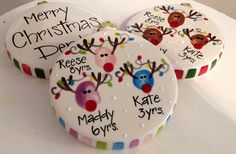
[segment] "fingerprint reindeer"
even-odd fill
[[[141,90],[145,93],[149,93],[151,92],[155,82],[154,79],[154,74],[158,72],[159,72],[159,75],[162,76],[169,70],[169,66],[167,63],[161,64],[158,67],[155,61],[151,62],[148,59],[146,63],[142,63],[140,58],[136,62],[137,65],[138,63],[138,67],[134,67],[133,64],[128,63],[124,63],[122,67],[120,67],[120,71],[117,71],[116,74],[117,78],[118,76],[118,81],[121,82],[123,81],[123,76],[124,78],[125,74],[129,75],[132,79],[133,84],[137,89]],[[142,65],[143,67],[144,65],[148,65],[148,69],[142,69]],[[122,75],[119,74],[122,72]],[[136,72],[133,71],[137,70],[136,71]],[[162,72],[161,70],[162,68]]]
[[[191,43],[195,49],[201,49],[210,42],[213,42],[214,44],[221,43],[221,40],[217,39],[216,40],[216,36],[211,36],[213,35],[211,33],[206,34],[208,35],[201,34],[199,31],[198,34],[195,34],[191,36],[190,34],[195,31],[193,30],[195,29],[190,29],[186,28],[188,29],[183,29],[183,31],[184,35],[185,35],[190,39]]]
[[[111,36],[108,36],[108,40],[109,44],[114,48],[110,49],[110,48],[104,46],[100,46],[94,51],[91,49],[94,45],[95,40],[96,39],[92,38],[90,43],[88,43],[87,39],[84,39],[83,41],[83,45],[77,44],[77,47],[82,50],[85,51],[86,51],[94,55],[95,55],[95,60],[96,64],[100,67],[102,67],[105,72],[112,72],[116,63],[116,59],[115,52],[118,46],[125,42],[125,38],[122,38],[121,41],[116,37],[113,42],[110,37]]]
[[[161,7],[156,7],[155,10],[158,11],[158,9],[164,11],[165,14],[169,14],[168,18],[168,22],[170,26],[170,27],[174,28],[178,28],[180,26],[184,24],[186,18],[191,19],[195,21],[198,19],[202,18],[203,15],[200,13],[196,11],[192,10],[190,10],[188,14],[187,13],[185,17],[185,11],[178,12],[180,11],[176,10],[173,10],[171,6],[165,7],[167,6],[163,6]],[[172,11],[174,12],[171,12]]]
[[[138,23],[133,24],[135,25],[131,25],[132,29],[133,27],[135,32],[139,32],[143,33],[143,38],[147,40],[156,46],[160,44],[163,39],[163,36],[166,35],[171,34],[172,32],[172,30],[168,28],[164,28],[161,26],[157,27],[153,26],[147,27],[144,31],[143,28],[143,23],[139,25]]]
[[[58,99],[62,90],[71,92],[75,94],[76,103],[82,108],[88,111],[88,112],[92,112],[96,110],[97,106],[101,101],[100,93],[99,93],[98,89],[102,84],[106,84],[110,82],[112,78],[109,74],[105,74],[103,75],[99,72],[96,77],[95,72],[92,72],[91,75],[92,79],[96,82],[95,83],[89,80],[81,82],[77,87],[76,90],[74,90],[70,87],[73,86],[74,82],[83,80],[87,77],[84,77],[78,80],[74,80],[72,76],[70,74],[69,79],[67,79],[64,77],[60,78],[62,79],[57,82],[57,85],[60,89],[60,91],[56,93],[55,92],[56,87],[55,86],[52,90],[52,93],[55,94],[55,99]]]

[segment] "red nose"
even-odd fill
[[[85,105],[85,109],[90,112],[92,112],[96,110],[97,104],[94,100],[88,100]]]
[[[199,43],[195,43],[197,44],[193,44],[194,48],[197,49],[202,49],[203,45]]]
[[[153,45],[157,46],[160,42],[159,40],[155,39],[151,39],[149,40]]]
[[[152,87],[147,83],[145,83],[142,87],[142,91],[146,93],[150,93],[152,89]]]
[[[113,64],[111,63],[106,63],[103,67],[103,69],[107,72],[111,72],[114,68]]]
[[[176,28],[180,26],[180,25],[177,21],[173,21],[169,23],[172,28]]]

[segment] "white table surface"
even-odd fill
[[[233,19],[213,9],[193,1],[187,1],[213,19],[217,23],[225,37],[225,41],[226,47],[223,55],[221,61],[214,70],[205,76],[196,79],[184,81],[179,81],[179,95],[178,102],[173,119],[159,136],[151,142],[134,149],[119,151],[104,151],[92,148],[77,141],[71,137],[57,124],[55,116],[50,110],[48,90],[48,81],[34,78],[25,75],[18,70],[8,59],[4,47],[4,41],[7,29],[11,23],[22,11],[35,5],[37,2],[32,2],[11,11],[0,17],[0,154],[8,153],[31,154],[37,153],[42,154],[52,153],[61,154],[69,153],[90,154],[107,154],[111,153],[138,154],[146,153],[151,154],[163,153],[188,154],[193,154],[197,153],[206,154],[212,153],[213,154],[221,153],[230,154],[236,153],[236,49],[236,20]],[[95,11],[107,19],[122,27],[127,19],[139,11],[160,4],[173,3],[173,0],[127,0],[118,0],[114,1],[102,0],[70,0],[70,1]],[[175,0],[174,3],[187,2],[180,0]]]

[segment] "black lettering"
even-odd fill
[[[21,38],[18,40],[23,40],[21,39],[25,37],[23,37],[24,35],[20,32],[16,32],[12,37],[12,41],[13,45],[17,48],[22,48],[26,46],[27,42],[26,40],[22,45],[17,45],[16,43],[16,39],[14,38],[18,35],[20,35]]]

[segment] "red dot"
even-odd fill
[[[86,72],[82,72],[82,76],[85,77],[87,76]]]
[[[98,39],[101,41],[99,42],[104,42],[106,41],[102,38]]]
[[[106,63],[103,67],[103,69],[107,72],[111,72],[114,68],[113,64],[111,63]]]
[[[193,48],[198,49],[202,49],[203,46],[201,45],[203,44],[197,43],[192,45],[195,47]]]
[[[171,22],[169,23],[172,28],[177,28],[179,25],[180,24],[176,21]]]
[[[56,99],[58,99],[60,97],[60,93],[56,93],[55,98]]]
[[[142,59],[142,56],[140,55],[138,55],[137,59],[140,60]]]
[[[148,40],[154,45],[156,46],[161,42],[159,40],[155,39],[150,39],[152,40]]]
[[[85,105],[85,109],[90,112],[91,112],[95,111],[97,107],[97,103],[93,100],[88,100]]]
[[[152,88],[148,83],[144,84],[142,87],[142,91],[146,93],[147,93],[151,92]]]
[[[67,55],[71,54],[71,50],[69,50],[65,52],[65,55]]]
[[[123,80],[122,76],[121,78],[120,76],[118,79],[118,82],[122,82]]]

